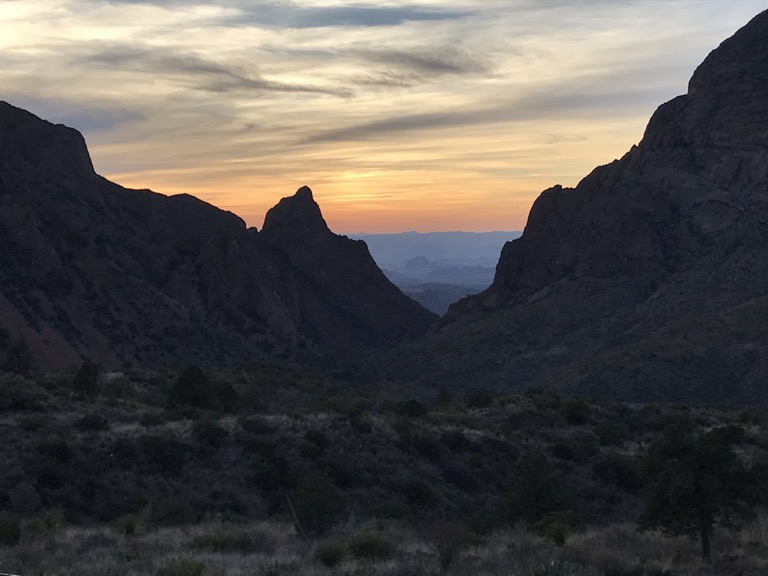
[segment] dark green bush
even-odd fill
[[[347,549],[343,543],[336,541],[329,541],[321,544],[316,548],[313,557],[314,560],[325,567],[332,568],[336,566],[343,561],[347,554]]]
[[[331,480],[321,474],[311,474],[304,477],[295,489],[290,494],[290,502],[297,517],[301,528],[307,535],[316,536],[325,534],[346,515],[346,506],[342,497]]]
[[[479,389],[473,390],[467,393],[465,397],[465,407],[472,409],[479,409],[486,408],[492,405],[494,401],[494,394],[489,390],[481,388]]]
[[[560,404],[559,411],[569,425],[583,425],[588,423],[591,417],[592,411],[590,406],[584,401],[580,399],[566,399]]]
[[[311,443],[315,445],[322,450],[323,450],[329,445],[329,441],[326,435],[322,431],[316,430],[307,430],[304,435],[304,439]]]
[[[229,432],[223,428],[216,422],[208,420],[194,422],[192,430],[193,437],[196,442],[204,447],[215,448],[219,448],[225,443],[229,436]]]
[[[11,546],[16,544],[19,542],[21,535],[21,529],[19,519],[5,511],[0,511],[0,545]]]
[[[368,532],[362,532],[353,536],[348,543],[348,549],[351,556],[361,560],[384,560],[390,558],[393,554],[393,545],[380,535]]]
[[[88,414],[75,421],[74,426],[78,431],[99,431],[109,429],[109,423],[104,417],[98,414]]]
[[[72,381],[72,388],[77,392],[85,396],[92,397],[96,396],[99,391],[98,379],[99,373],[99,366],[92,362],[87,360],[81,364]]]
[[[395,405],[393,410],[395,414],[409,418],[420,418],[428,416],[428,410],[426,406],[417,400],[413,399],[401,402]]]

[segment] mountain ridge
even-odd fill
[[[281,227],[265,234],[246,226],[242,219],[189,195],[164,196],[150,191],[125,189],[95,174],[83,137],[76,130],[42,120],[5,102],[0,105],[0,193],[4,207],[0,216],[0,240],[3,245],[0,267],[0,326],[8,336],[0,346],[7,349],[12,339],[24,338],[40,368],[63,369],[88,358],[108,367],[194,363],[209,364],[239,363],[273,357],[315,359],[354,356],[364,348],[390,345],[427,329],[435,317],[399,292],[379,272],[369,255],[346,269],[347,279],[320,278],[296,267],[285,253],[268,241]],[[335,286],[361,277],[373,283],[387,298],[361,298],[350,290],[338,296]],[[325,227],[329,250],[344,249],[351,241],[336,236]],[[363,244],[354,250],[368,252]],[[301,188],[299,199],[308,193]]]
[[[413,352],[410,367],[435,382],[474,382],[507,391],[550,386],[585,394],[612,395],[639,400],[768,401],[768,334],[762,318],[768,317],[768,88],[764,75],[768,62],[768,12],[763,12],[710,54],[692,76],[689,92],[660,106],[650,120],[642,140],[619,159],[593,170],[574,188],[553,187],[543,191],[532,207],[523,235],[503,247],[492,287],[479,295],[466,298],[450,308],[437,333]],[[422,369],[424,356],[434,360]]]

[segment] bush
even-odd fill
[[[316,549],[313,555],[314,560],[324,566],[329,568],[333,568],[343,561],[347,554],[347,549],[343,544],[337,541],[329,541],[319,545]]]
[[[88,414],[75,421],[74,426],[78,431],[99,431],[109,429],[109,423],[105,418],[98,414]]]
[[[465,397],[465,406],[470,409],[479,409],[486,408],[492,405],[494,401],[494,394],[489,390],[481,388],[468,392]]]
[[[438,554],[438,559],[443,572],[446,572],[449,567],[453,562],[458,554],[470,541],[470,534],[466,527],[462,524],[454,521],[446,520],[436,520],[430,524],[427,530],[426,537],[429,542]]]
[[[395,414],[409,418],[420,418],[428,416],[428,408],[420,402],[412,399],[396,404],[393,410]]]
[[[532,576],[582,576],[584,573],[583,568],[580,564],[564,561],[554,560],[550,562],[540,565],[532,570]]]
[[[299,526],[307,535],[314,536],[322,535],[326,533],[345,516],[346,508],[344,501],[335,486],[327,477],[317,474],[310,474],[302,479],[297,487],[290,495],[290,502],[298,519]]]
[[[0,511],[0,545],[12,546],[19,542],[21,535],[21,527],[18,519],[5,511]]]
[[[192,432],[194,438],[197,443],[206,447],[213,448],[218,448],[222,446],[229,436],[229,432],[215,422],[207,420],[194,422]]]
[[[228,531],[224,530],[196,537],[191,541],[190,546],[195,549],[217,553],[237,553],[245,555],[257,552],[266,552],[268,547],[265,544],[264,540],[255,538],[254,535],[244,530],[236,531]]]
[[[205,569],[205,565],[198,561],[190,559],[178,558],[167,563],[157,571],[156,576],[198,576],[202,575]]]
[[[121,534],[127,536],[134,536],[138,532],[141,521],[137,514],[130,513],[122,516],[115,521],[115,529]]]
[[[588,404],[584,401],[579,399],[569,399],[563,401],[558,409],[569,425],[583,425],[588,423],[591,417],[592,410]]]
[[[72,383],[72,388],[77,392],[85,396],[92,397],[96,396],[99,391],[98,379],[99,371],[99,367],[93,362],[86,360],[81,365],[74,377]]]
[[[362,532],[355,535],[349,542],[348,549],[351,556],[361,560],[384,560],[390,558],[393,553],[393,546],[381,536],[368,532]]]

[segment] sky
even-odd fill
[[[768,5],[768,0],[351,0],[329,1],[305,0],[0,0],[0,98],[54,122],[73,126],[84,134],[97,172],[122,185],[168,194],[189,193],[240,216],[251,226],[261,227],[266,210],[304,184],[310,186],[331,229],[341,233],[463,230],[467,231],[522,230],[536,195],[552,185],[574,186],[595,167],[620,157],[641,138],[648,119],[658,105],[685,91],[691,74],[708,53]]]

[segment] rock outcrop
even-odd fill
[[[548,386],[642,400],[735,401],[768,400],[768,12],[764,12],[711,53],[691,77],[688,93],[662,105],[651,118],[642,141],[619,160],[596,169],[573,189],[557,186],[543,192],[532,207],[523,236],[504,246],[492,286],[480,295],[461,301],[450,310],[439,333],[422,349],[436,356],[431,369],[436,380],[447,376],[457,382],[479,382],[509,390]]]
[[[221,364],[254,360],[276,355],[295,358],[350,357],[370,348],[386,346],[425,332],[435,317],[399,292],[377,269],[364,244],[331,234],[306,188],[290,200],[298,208],[285,210],[282,218],[269,218],[268,234],[246,227],[241,219],[188,195],[167,197],[147,190],[127,190],[95,174],[82,136],[71,128],[50,124],[27,112],[0,101],[0,354],[15,338],[25,339],[39,368],[67,368],[88,358],[110,368],[134,365]],[[301,244],[286,240],[312,233],[312,259],[305,258]],[[301,265],[324,262],[323,274]],[[308,205],[317,212],[305,219],[301,210]]]

